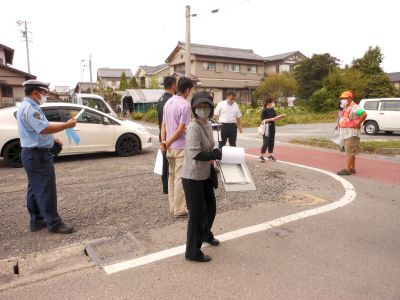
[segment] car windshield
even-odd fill
[[[90,107],[103,112],[106,113],[110,113],[110,111],[104,102],[99,99],[93,98],[83,97],[82,100],[82,104],[86,106]]]

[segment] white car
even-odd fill
[[[73,140],[69,140],[65,130],[54,135],[63,141],[63,148],[60,155],[67,155],[100,152],[116,152],[121,156],[131,156],[144,149],[152,147],[152,140],[151,135],[146,128],[140,124],[127,120],[121,120],[86,106],[76,104],[64,103],[47,103],[41,106],[41,107],[49,122],[55,123],[67,121],[71,116],[75,116],[83,110],[77,120],[77,124],[74,129],[81,139],[78,145]],[[15,167],[21,167],[20,150],[20,145],[17,125],[16,114],[19,107],[16,106],[0,110],[0,154],[9,165]]]
[[[368,115],[366,119],[363,124],[365,133],[367,134],[374,135],[378,133],[378,131],[384,131],[387,133],[392,133],[400,130],[400,98],[378,98],[374,99],[364,99],[360,101],[360,107],[364,109]]]

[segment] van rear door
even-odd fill
[[[380,117],[380,129],[383,130],[400,130],[400,99],[398,100],[382,100],[380,103],[379,111],[378,113]]]

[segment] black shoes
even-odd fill
[[[218,239],[214,238],[206,242],[213,246],[217,246],[221,243],[220,242]]]
[[[64,234],[69,234],[73,232],[74,228],[74,226],[68,225],[64,224],[66,223],[61,222],[60,225],[56,226],[55,228],[49,229],[49,232],[53,233]]]
[[[40,220],[42,221],[35,222],[31,222],[30,225],[30,230],[31,232],[35,232],[47,227],[47,224],[45,220]]]
[[[191,259],[186,257],[186,260],[200,262],[209,262],[211,261],[211,257],[207,255],[202,255],[204,256],[195,259]]]

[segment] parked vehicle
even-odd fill
[[[90,94],[76,93],[72,95],[71,102],[73,103],[82,105],[90,107],[110,115],[114,117],[117,117],[117,115],[113,110],[109,104],[100,96],[95,94]]]
[[[60,155],[67,155],[100,152],[115,152],[121,156],[131,156],[143,149],[150,148],[152,144],[151,134],[141,124],[128,120],[123,121],[101,112],[83,105],[64,103],[47,103],[41,106],[41,107],[49,122],[65,122],[71,117],[76,115],[83,110],[77,120],[77,124],[74,129],[80,137],[80,143],[76,144],[67,137],[66,130],[54,135],[63,141],[63,148]],[[13,167],[21,167],[20,146],[16,116],[18,106],[0,109],[0,154],[9,165]]]
[[[376,98],[374,99],[364,99],[360,101],[360,107],[364,109],[368,114],[367,118],[363,123],[365,133],[371,135],[376,135],[380,131],[384,131],[387,133],[392,133],[400,130],[400,98]]]

